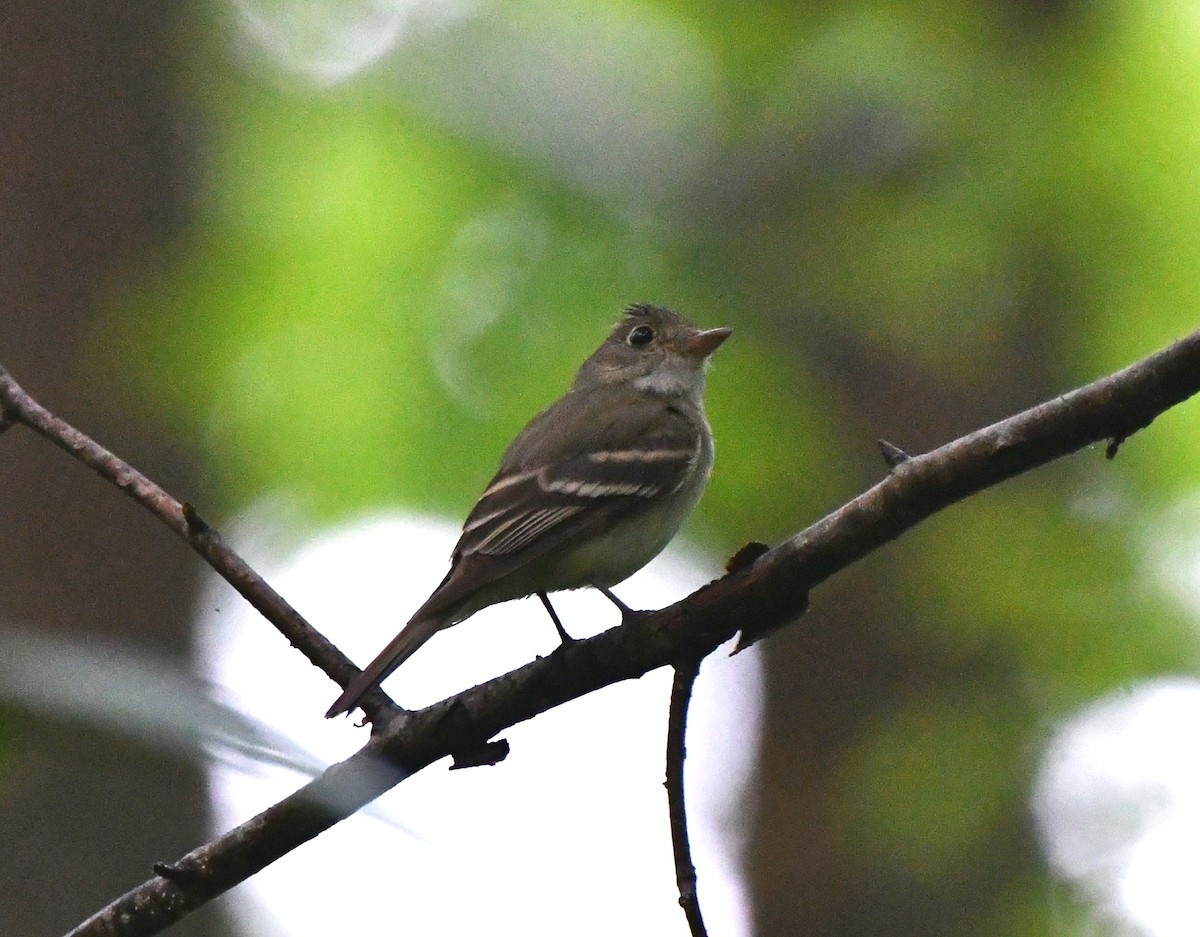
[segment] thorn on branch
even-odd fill
[[[184,519],[189,533],[200,536],[210,533],[213,529],[200,515],[195,507],[189,502],[183,502],[181,506]]]
[[[455,700],[439,719],[439,724],[456,739],[450,751],[452,758],[451,770],[494,765],[505,759],[511,750],[507,739],[489,740],[475,724],[467,707],[459,700]]]
[[[725,565],[726,574],[735,574],[750,568],[756,560],[769,551],[769,547],[765,544],[757,541],[752,541],[745,544],[729,558]]]
[[[878,439],[877,444],[880,450],[882,456],[889,469],[893,469],[902,463],[910,459],[911,455],[904,450],[884,439]]]
[[[1123,430],[1111,436],[1105,451],[1105,457],[1109,460],[1114,459],[1124,442],[1137,432],[1150,426],[1157,414],[1153,414],[1146,418],[1131,420]]]
[[[182,890],[187,891],[199,882],[200,876],[198,870],[185,868],[174,863],[156,862],[151,866],[155,874],[173,883]]]
[[[452,756],[452,763],[449,770],[455,770],[485,766],[493,766],[504,760],[510,752],[510,745],[506,739],[498,739],[475,746],[458,750]]]

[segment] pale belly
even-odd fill
[[[633,514],[614,525],[605,535],[545,556],[476,593],[455,612],[454,621],[460,621],[482,608],[493,604],[542,592],[551,592],[590,587],[608,587],[621,582],[646,565],[666,547],[696,504],[707,480],[701,475],[694,485],[673,495],[669,501],[645,511]]]

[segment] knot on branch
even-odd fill
[[[510,745],[506,739],[498,739],[492,741],[481,743],[477,745],[456,750],[453,754],[450,770],[457,770],[485,766],[493,766],[504,760],[510,752]]]

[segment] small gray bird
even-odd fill
[[[546,593],[590,586],[598,589],[625,613],[630,610],[608,590],[648,563],[667,545],[699,500],[711,473],[714,445],[702,402],[708,356],[732,333],[726,328],[703,330],[667,308],[633,304],[603,344],[583,363],[569,392],[533,419],[505,451],[499,470],[470,513],[452,555],[450,572],[406,625],[330,707],[327,718],[347,712],[439,630],[462,621],[485,606],[537,594],[564,642],[569,639]]]

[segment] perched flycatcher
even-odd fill
[[[450,572],[408,623],[330,707],[327,718],[347,712],[436,632],[461,621],[482,608],[511,599],[537,594],[564,641],[568,639],[546,593],[589,586],[599,589],[625,613],[629,610],[608,590],[652,560],[668,544],[700,498],[713,466],[713,443],[703,404],[707,358],[732,333],[726,328],[703,330],[669,309],[634,304],[606,340],[582,365],[569,392],[532,420],[507,448],[498,471],[470,513],[453,553]]]

